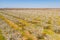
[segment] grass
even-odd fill
[[[10,27],[11,27],[16,30],[20,32],[23,36],[27,38],[31,38],[33,40],[33,39],[37,40],[36,37],[35,37],[32,35],[27,31],[21,30],[19,26],[13,22],[5,18],[4,16],[0,15],[0,18],[6,22],[6,23],[10,25]]]
[[[2,12],[2,15],[0,15],[0,18],[5,21],[10,27],[12,27],[14,30],[17,30],[18,32],[21,33],[22,36],[23,36],[23,40],[37,40],[40,39],[40,40],[44,40],[46,36],[48,40],[49,39],[49,40],[60,40],[60,34],[58,34],[54,30],[58,31],[55,28],[55,25],[58,25],[56,26],[58,28],[60,27],[60,16],[57,15],[57,16],[55,15],[56,13],[55,14],[51,12],[51,15],[45,15],[44,14],[37,17],[35,18],[32,17],[33,19],[31,19],[31,21],[28,20],[26,21],[26,20],[24,20],[24,18],[22,19],[13,15],[10,15],[10,13],[8,14],[8,13],[4,13],[4,12]],[[18,22],[16,23],[13,22],[14,22],[3,16],[5,14],[6,16],[10,16],[17,19],[16,20],[18,20]],[[27,29],[25,30],[24,28],[30,28],[31,27],[32,30]],[[41,26],[43,28],[43,30],[39,30]],[[33,32],[29,33],[29,31],[33,31]],[[36,36],[37,35],[40,34],[38,37]],[[42,33],[42,35],[40,34],[40,32]],[[36,35],[33,34],[35,33]],[[40,17],[40,16],[42,16]],[[27,18],[25,17],[25,18]],[[21,25],[21,24],[23,24]],[[4,14],[3,13],[4,13]],[[48,14],[48,13],[47,13]],[[36,31],[37,30],[37,31]],[[42,31],[42,32],[41,31]],[[38,33],[37,32],[38,32]],[[36,33],[37,33],[37,34]],[[40,36],[41,35],[41,36]]]
[[[1,29],[0,32],[0,40],[6,40],[2,33]]]

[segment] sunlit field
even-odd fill
[[[60,9],[0,9],[0,40],[60,40]]]

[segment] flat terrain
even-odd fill
[[[54,8],[48,9],[50,8],[41,9],[43,8],[39,9],[41,8],[12,8],[8,9],[10,8],[6,8],[2,9],[1,7],[0,12],[0,40],[60,40],[60,9],[58,8],[59,9]]]

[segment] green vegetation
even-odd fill
[[[0,40],[6,40],[4,36],[3,37],[2,33],[0,29]]]

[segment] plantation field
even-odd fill
[[[0,9],[0,40],[60,40],[60,9]]]

